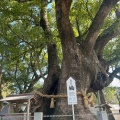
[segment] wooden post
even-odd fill
[[[29,120],[29,116],[30,108],[30,99],[28,99],[27,108],[27,120]]]
[[[101,103],[99,90],[98,90],[97,94],[98,100],[98,106],[100,112],[101,110],[101,106],[100,108]]]

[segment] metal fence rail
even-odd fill
[[[45,115],[42,117],[72,117],[73,115]],[[74,115],[74,116],[78,117],[79,116],[84,116],[82,115]],[[87,116],[93,116],[91,114],[87,114]]]
[[[34,116],[0,116],[0,120],[34,120]]]
[[[73,116],[71,115],[44,115],[43,118],[52,118],[53,117],[55,118],[62,117],[60,118],[65,117],[68,118]],[[106,114],[108,115],[108,119],[106,120],[109,120],[109,116],[113,115],[115,119],[116,120],[120,120],[120,113],[109,113],[111,114]],[[75,117],[81,117],[79,118],[85,117],[85,116],[81,114],[82,115],[75,115]],[[87,114],[86,116],[91,116],[91,114]],[[99,120],[98,115],[95,115],[97,118]],[[103,119],[100,120],[105,120],[104,116]]]
[[[39,112],[37,113],[35,113],[34,116],[23,116],[25,115],[21,116],[17,115],[18,116],[11,116],[13,115],[5,116],[1,115],[0,118],[0,120],[43,120],[43,118],[54,118],[55,119],[60,117],[64,119],[68,119],[74,116],[72,115],[66,115],[68,114],[64,115],[43,115],[43,113]],[[108,118],[106,119],[105,119],[104,115],[102,119],[101,117],[100,119],[99,118],[99,116],[97,115],[95,115],[98,119],[99,120],[104,120],[109,120],[109,115],[110,116],[113,115],[115,119],[116,120],[120,120],[120,113],[109,113],[111,114],[107,114]],[[77,114],[79,115],[74,115],[77,120],[78,117],[83,118],[88,118],[86,117],[92,118],[93,116],[93,114],[87,114],[86,116],[82,114]]]
[[[59,118],[68,119],[73,117],[73,115],[44,115],[43,118],[55,118],[53,119]],[[92,119],[90,120],[92,120],[93,116],[92,114],[87,114],[86,116],[81,114],[79,115],[74,115],[75,118],[79,118],[77,117],[84,118],[88,118],[88,117]],[[98,117],[95,115],[93,115],[97,117],[96,118]]]

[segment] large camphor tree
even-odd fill
[[[114,77],[120,78],[117,74],[120,72],[119,63],[119,54],[118,54],[120,42],[119,41],[119,35],[120,31],[119,26],[120,19],[119,4],[119,0],[96,0],[98,1],[80,0],[73,1],[71,0],[57,0],[53,1],[43,0],[38,1],[36,0],[13,0],[9,1],[5,1],[0,3],[1,7],[1,21],[5,21],[1,26],[1,42],[6,43],[3,45],[10,45],[16,49],[17,58],[13,56],[14,60],[16,58],[18,62],[15,66],[19,66],[20,61],[26,65],[27,62],[27,68],[31,67],[31,71],[28,69],[28,73],[32,72],[33,77],[32,81],[28,82],[29,86],[27,86],[25,92],[31,92],[35,83],[42,77],[44,80],[44,86],[38,90],[44,94],[53,95],[66,94],[66,80],[71,76],[76,82],[77,92],[81,92],[85,94],[96,91],[101,90],[105,87],[109,85],[112,81]],[[67,105],[67,98],[57,98],[55,102],[55,109],[49,109],[50,99],[40,97],[38,107],[36,107],[36,111],[42,111],[46,114],[68,115],[72,114],[71,106]],[[75,107],[76,120],[96,120],[95,116],[91,114],[89,109],[86,109],[83,96],[77,95],[78,103]],[[106,46],[111,40],[118,43],[114,49],[114,55],[108,59],[103,53]],[[42,73],[40,59],[42,62],[41,56],[47,51],[48,57],[48,66],[43,68],[43,71],[47,71],[47,79],[46,76],[46,72]],[[52,120],[72,120],[72,117],[53,117]],[[109,67],[114,65],[114,69],[112,73],[109,73]],[[61,51],[61,49],[57,46],[62,47],[62,62],[59,60]],[[12,56],[12,50],[6,49],[10,52],[7,52],[8,56]],[[1,49],[2,53],[6,52],[5,50]],[[22,58],[20,50],[22,51],[23,56]],[[38,16],[37,14],[40,9],[40,13]],[[55,8],[51,8],[51,6],[55,6]],[[15,73],[18,72],[16,68]],[[49,4],[53,2],[53,5]],[[19,52],[20,56],[17,56]],[[14,41],[12,44],[12,39]],[[19,45],[19,50],[17,49]],[[39,75],[37,70],[39,70]],[[110,49],[107,50],[111,51]]]
[[[66,81],[69,77],[73,77],[76,81],[77,87],[77,91],[84,91],[85,93],[96,90],[100,90],[109,84],[113,79],[113,74],[107,75],[108,68],[109,64],[111,61],[108,62],[104,60],[103,56],[103,52],[104,48],[109,41],[114,37],[119,34],[119,30],[116,28],[114,29],[115,26],[118,25],[118,20],[117,20],[106,29],[102,31],[101,29],[105,20],[105,19],[113,7],[113,6],[117,4],[118,1],[103,1],[90,26],[88,30],[86,31],[84,36],[81,35],[80,30],[80,26],[77,18],[76,16],[76,21],[78,29],[79,36],[75,37],[72,26],[70,22],[69,13],[70,15],[70,8],[72,5],[72,1],[70,0],[56,0],[55,3],[56,17],[56,21],[60,39],[61,41],[63,57],[61,68],[61,71],[59,72],[57,59],[57,55],[56,55],[55,51],[55,44],[48,43],[48,59],[49,64],[48,71],[48,77],[44,84],[43,93],[52,94],[56,94],[56,90],[58,95],[59,94],[66,94]],[[75,114],[80,115],[79,117],[76,117],[76,119],[97,119],[92,116],[88,115],[89,111],[89,110],[85,109],[82,96],[78,96],[78,103],[75,107]],[[67,99],[63,98],[56,100],[56,107],[54,113],[55,114],[71,114],[71,106],[67,106]],[[47,14],[45,10],[47,6],[47,2],[43,2],[44,6],[42,10],[41,8],[41,17],[40,24],[43,29],[46,33],[47,37],[50,37],[51,32],[48,20],[47,19]],[[62,118],[51,118],[54,119],[71,119],[69,118],[64,117],[66,118],[60,117]],[[50,50],[54,49],[54,56],[52,52],[49,53],[49,49]],[[119,68],[114,71],[114,74],[118,72]],[[46,107],[45,103],[42,108],[46,108]],[[55,54],[56,58],[51,58],[53,57],[51,56],[55,57]],[[49,111],[48,109],[48,114],[50,114]],[[74,3],[77,4],[78,1]],[[52,44],[52,48],[50,49],[50,48]],[[51,59],[52,61],[54,63],[51,63]],[[76,7],[80,7],[78,6],[76,5]],[[58,82],[57,84],[55,83]],[[55,87],[57,86],[58,88]]]
[[[55,57],[55,51],[54,49],[54,54],[49,54],[49,52],[51,44],[48,43],[48,58],[49,62],[48,73],[48,78],[45,82],[44,87],[46,91],[46,86],[47,88],[47,94],[55,94],[56,88],[55,83],[56,85],[56,80],[58,81],[57,86],[57,94],[66,94],[66,80],[70,77],[74,78],[76,80],[77,90],[78,91],[84,91],[84,93],[87,93],[91,91],[100,90],[104,88],[106,86],[110,84],[113,79],[113,77],[120,69],[118,68],[111,74],[109,75],[107,74],[108,70],[108,66],[111,64],[109,63],[114,61],[114,62],[118,60],[118,58],[114,58],[114,59],[108,62],[103,57],[103,52],[104,48],[109,41],[113,38],[120,34],[119,33],[119,28],[114,27],[119,24],[119,15],[118,17],[117,15],[118,19],[104,30],[101,30],[102,27],[104,23],[105,19],[111,10],[117,3],[118,1],[112,0],[114,1],[108,1],[106,0],[102,1],[101,5],[92,22],[88,30],[83,34],[86,34],[82,36],[80,30],[80,26],[81,26],[78,21],[79,21],[77,16],[76,18],[76,22],[78,29],[79,36],[75,37],[69,16],[70,12],[70,9],[72,5],[72,0],[56,0],[55,2],[56,20],[57,26],[62,47],[63,58],[60,73],[57,64],[58,64],[57,59],[52,58],[52,56]],[[87,120],[96,119],[95,117],[89,114],[89,110],[85,109],[85,107],[83,103],[83,98],[82,96],[78,96],[78,103],[75,107],[75,114],[81,116],[76,117],[77,120],[82,119]],[[67,100],[66,98],[63,98],[56,100],[56,107],[54,113],[55,114],[71,114],[71,106],[67,106]],[[44,7],[41,11],[41,19],[40,24],[43,28],[47,35],[51,34],[50,27],[47,18],[47,14],[45,10],[45,5]],[[61,120],[66,119],[72,119],[72,117],[70,118],[62,117],[60,118],[51,118],[53,119],[57,119]],[[75,3],[77,8],[78,2],[77,0]],[[47,6],[47,1],[43,3]],[[51,51],[55,46],[56,45],[53,45]],[[119,10],[116,10],[116,16],[118,11]],[[53,81],[52,85],[50,85],[52,80]],[[53,63],[51,65],[51,59]],[[54,78],[53,80],[53,76],[54,74]],[[75,10],[75,5],[74,8]]]

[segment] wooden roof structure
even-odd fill
[[[25,94],[13,95],[6,96],[6,98],[1,99],[0,102],[6,101],[7,102],[27,102],[28,100],[35,99],[35,94],[30,94],[32,93],[28,94],[29,93]]]
[[[26,94],[12,95],[7,96],[7,97],[0,100],[0,102],[4,102],[17,103],[22,103],[26,102],[27,104],[27,116],[29,116],[30,112],[31,101],[36,101],[35,96],[35,94],[27,93]],[[27,117],[27,120],[29,120],[29,117]]]

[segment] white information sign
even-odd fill
[[[67,87],[67,91],[68,101],[68,105],[72,105],[77,104],[77,98],[76,89],[76,85],[75,80],[71,77],[66,81]]]

